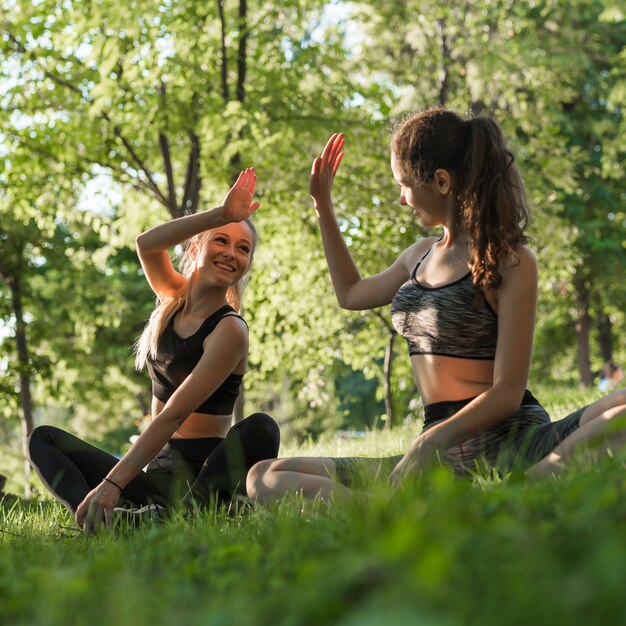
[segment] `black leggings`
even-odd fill
[[[277,457],[280,440],[279,427],[271,417],[262,413],[255,413],[232,427],[224,438],[170,439],[149,465],[123,488],[122,500],[138,507],[152,503],[172,506],[184,499],[189,505],[191,500],[205,505],[213,498],[223,501],[237,494],[245,494],[246,473],[258,461]],[[73,513],[90,490],[97,486],[118,462],[117,458],[56,427],[41,426],[34,429],[29,441],[30,462],[47,489]]]

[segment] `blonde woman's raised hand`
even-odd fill
[[[240,173],[237,179],[226,195],[222,203],[224,210],[224,216],[228,222],[239,222],[244,220],[251,216],[260,206],[260,202],[253,202],[253,198],[256,188],[256,174],[253,168],[247,168]]]
[[[343,133],[334,133],[328,141],[320,157],[317,157],[313,162],[309,186],[309,192],[315,203],[318,210],[321,208],[330,208],[331,200],[331,189],[334,178],[344,154],[342,150],[345,143],[345,137]]]

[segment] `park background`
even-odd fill
[[[8,592],[13,623],[49,623],[26,613],[19,599],[46,585],[21,562],[24,554],[38,555],[54,569],[68,553],[49,547],[65,517],[58,509],[42,509],[41,488],[24,465],[23,440],[34,424],[56,424],[121,454],[150,406],[148,375],[134,371],[131,347],[155,303],[134,252],[134,236],[158,222],[218,205],[240,168],[255,166],[261,207],[254,219],[261,237],[243,307],[251,331],[250,360],[239,416],[260,410],[273,414],[281,425],[286,451],[398,453],[418,430],[422,407],[414,390],[406,348],[391,326],[388,308],[365,312],[341,311],[335,301],[307,188],[311,163],[333,131],[346,133],[346,154],[335,182],[334,202],[344,236],[363,276],[382,270],[423,233],[399,201],[389,166],[389,122],[405,113],[440,103],[462,113],[493,115],[501,124],[522,171],[535,217],[530,232],[540,266],[540,299],[530,386],[557,416],[592,398],[604,362],[626,363],[626,227],[624,166],[626,77],[626,26],[622,2],[615,0],[506,0],[345,2],[221,0],[214,1],[0,0],[0,473],[7,475],[9,493],[35,497],[36,514],[25,505],[3,511],[5,532],[29,538],[10,545],[8,563],[28,581]],[[576,600],[562,614],[570,625],[581,606],[597,607],[593,590],[603,589],[618,607],[621,562],[606,569],[605,552],[624,548],[613,528],[624,515],[620,508],[601,520],[593,503],[616,504],[626,490],[623,483],[606,485],[607,470],[600,478],[545,487],[529,494],[516,483],[494,491],[500,480],[463,486],[437,473],[438,493],[418,491],[417,501],[399,496],[394,508],[422,521],[420,537],[380,506],[367,521],[354,511],[324,512],[288,505],[249,521],[204,521],[226,542],[214,551],[204,527],[193,527],[205,548],[181,576],[194,587],[210,553],[220,569],[229,557],[253,578],[272,572],[283,585],[293,574],[285,564],[294,555],[276,539],[286,527],[300,542],[300,557],[310,566],[292,587],[306,598],[283,623],[322,623],[302,617],[334,594],[338,614],[370,586],[396,599],[425,578],[417,597],[443,625],[444,589],[450,582],[481,578],[474,566],[481,558],[519,560],[518,552],[495,554],[488,541],[460,577],[450,563],[454,552],[477,547],[460,528],[488,511],[490,532],[531,545],[512,512],[519,505],[522,519],[544,518],[539,542],[518,564],[529,580],[536,574],[533,558],[543,553],[548,573],[569,572],[587,524],[605,522],[605,543],[583,554],[601,564],[606,579],[568,578],[563,589]],[[47,599],[63,623],[75,623],[63,612],[66,598],[88,593],[77,581],[87,572],[74,562],[62,594]],[[80,554],[107,555],[109,565],[89,574],[108,580],[125,547],[81,543]],[[522,586],[507,590],[531,611],[554,608],[552,577],[547,577],[542,603]],[[339,580],[330,560],[314,567],[307,557],[351,549],[348,572]],[[433,553],[402,565],[392,559],[427,538]],[[467,613],[484,624],[500,615],[485,613],[466,590]],[[452,518],[445,526],[426,525],[426,506]],[[240,537],[255,537],[256,556],[242,556]],[[193,533],[185,546],[170,544],[165,554],[197,550]],[[388,593],[387,564],[404,582]],[[377,535],[380,542],[362,553],[355,542]],[[238,576],[232,572],[218,586],[225,598]],[[225,610],[223,622],[245,623],[244,614]],[[134,589],[130,570],[113,585]],[[572,498],[553,510],[552,497],[565,492]],[[123,604],[94,620],[118,619]],[[274,545],[274,553],[264,567],[258,554]],[[572,523],[565,536],[557,529],[564,518]],[[483,585],[503,584],[493,571]],[[372,566],[370,555],[378,554],[386,566]],[[258,598],[273,596],[257,581]],[[367,433],[361,440],[345,438],[352,431]],[[397,601],[399,624],[408,607]],[[316,595],[309,583],[324,580]],[[156,617],[144,607],[145,624]]]
[[[391,326],[388,308],[364,312],[341,311],[334,298],[307,189],[311,163],[333,131],[346,132],[346,155],[335,184],[335,203],[344,234],[363,276],[382,270],[423,233],[400,203],[388,164],[389,123],[396,116],[439,103],[461,112],[493,115],[502,125],[523,172],[534,213],[532,248],[539,257],[541,291],[531,385],[592,386],[606,359],[626,364],[626,288],[626,223],[623,163],[626,142],[624,48],[626,29],[617,1],[505,1],[344,3],[304,2],[60,2],[3,0],[0,27],[0,192],[0,425],[3,443],[0,470],[13,476],[12,490],[23,490],[14,469],[22,466],[21,433],[40,423],[54,423],[119,452],[150,408],[150,385],[147,374],[134,372],[131,348],[155,302],[134,253],[134,236],[158,222],[218,205],[240,168],[254,165],[258,174],[260,244],[243,306],[251,331],[250,365],[240,415],[263,410],[278,418],[286,438],[306,439],[333,430],[362,430],[393,426],[421,416],[404,345]]]

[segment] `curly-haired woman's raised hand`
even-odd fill
[[[343,133],[334,133],[328,141],[320,157],[317,157],[313,162],[309,186],[309,192],[315,203],[316,207],[319,213],[320,208],[330,208],[331,198],[331,189],[334,178],[344,154],[342,150],[345,143],[345,137]]]

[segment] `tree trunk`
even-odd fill
[[[577,281],[576,287],[578,298],[578,319],[576,323],[576,328],[578,351],[578,362],[581,386],[586,387],[591,387],[593,383],[593,378],[590,359],[590,340],[591,322],[588,287],[584,284],[584,280]]]
[[[442,58],[442,66],[439,79],[438,80],[439,89],[438,104],[442,106],[446,106],[448,99],[448,95],[450,84],[450,76],[451,54],[447,35],[445,29],[445,20],[441,19],[437,19],[437,28],[440,42]]]
[[[389,429],[395,422],[395,412],[393,400],[393,395],[391,383],[392,369],[394,357],[394,342],[396,331],[388,328],[388,339],[385,352],[384,365],[384,384],[385,406],[388,419],[385,423],[385,429]]]
[[[613,343],[612,324],[610,318],[606,313],[602,312],[598,317],[596,323],[598,331],[600,350],[603,362],[612,361],[613,355],[613,349],[614,341]]]
[[[247,70],[247,42],[248,38],[247,23],[247,0],[239,0],[238,24],[239,34],[239,41],[237,57],[237,76],[236,97],[239,102],[243,103],[245,99],[245,86]]]
[[[25,493],[26,497],[30,497],[30,482],[31,468],[28,459],[28,439],[33,429],[32,402],[30,387],[30,364],[26,333],[26,325],[24,320],[22,303],[20,279],[16,277],[10,283],[13,312],[16,319],[16,341],[18,356],[18,366],[20,386],[20,394],[22,446],[24,454],[24,465]]]

